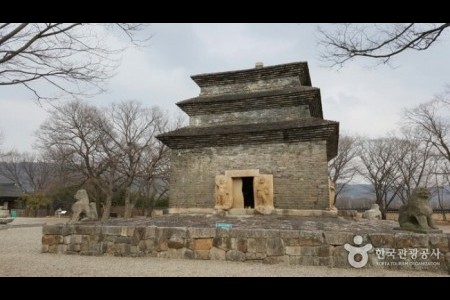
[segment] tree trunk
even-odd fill
[[[125,202],[125,207],[124,218],[130,218],[132,217],[132,213],[135,205],[134,203],[129,201],[130,202]]]
[[[108,220],[110,216],[111,207],[112,205],[112,193],[108,193],[106,196],[106,202],[104,206],[104,210],[103,212],[101,221],[104,222]]]
[[[132,201],[130,194],[129,188],[128,187],[125,196],[125,207],[124,218],[131,218],[132,216],[132,212],[135,205],[134,201]]]

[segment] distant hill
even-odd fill
[[[361,209],[368,208],[375,200],[375,198],[372,186],[369,184],[348,184],[344,189],[338,199],[336,205],[338,208],[357,209]],[[450,209],[450,186],[445,186],[443,195],[445,206],[445,208]],[[438,201],[438,197],[436,193],[431,195],[431,204],[433,208],[439,208]],[[402,205],[401,199],[397,199],[391,204],[393,209]]]

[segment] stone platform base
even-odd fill
[[[413,232],[426,234],[435,233],[443,233],[443,231],[439,229],[431,229],[433,228],[427,229],[407,229],[399,227],[395,227],[394,230],[397,230],[407,232]]]
[[[447,273],[450,256],[449,247],[449,234],[422,234],[394,231],[395,222],[374,220],[355,220],[338,217],[326,218],[283,216],[219,217],[173,215],[144,219],[134,219],[130,221],[120,219],[112,220],[107,223],[93,222],[70,224],[47,225],[43,227],[42,252],[86,255],[145,256],[171,258],[257,262],[272,264],[278,263],[294,265],[307,265],[352,268],[349,262],[349,252],[343,245],[347,244],[356,247],[372,244],[372,249],[368,251],[368,262],[363,268],[378,268],[424,270]],[[217,223],[231,224],[231,230],[216,227]],[[354,239],[356,235],[361,236],[363,241],[359,244],[355,244],[358,239]]]
[[[13,221],[15,219],[11,217],[7,217],[5,218],[0,218],[0,224],[7,224]]]
[[[308,210],[286,209],[274,209],[271,214],[279,216],[290,216],[313,217],[335,217],[339,214],[337,210]],[[211,215],[219,213],[217,210],[210,208],[170,208],[164,211],[164,213],[171,214],[207,214]],[[253,215],[258,214],[255,209],[246,208],[248,209],[241,209],[234,208],[223,212],[224,215],[229,216],[236,216]]]

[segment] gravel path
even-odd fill
[[[258,263],[248,263],[213,261],[165,259],[145,257],[141,258],[117,257],[105,256],[99,257],[45,254],[40,253],[42,231],[42,227],[38,226],[39,222],[35,220],[36,227],[18,227],[0,230],[0,276],[190,276],[291,276],[420,276],[449,276],[444,273],[440,274],[418,271],[401,271],[379,270],[335,269],[324,267],[269,265],[265,265]],[[57,222],[58,220],[43,219],[48,223]]]

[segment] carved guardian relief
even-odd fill
[[[255,208],[259,213],[264,214],[270,214],[274,210],[273,199],[273,175],[260,175],[254,177],[254,186],[255,204]]]
[[[232,181],[231,177],[228,177],[224,175],[217,175],[215,181],[215,194],[216,202],[215,209],[226,210],[230,209],[232,206],[233,201],[232,200]]]

